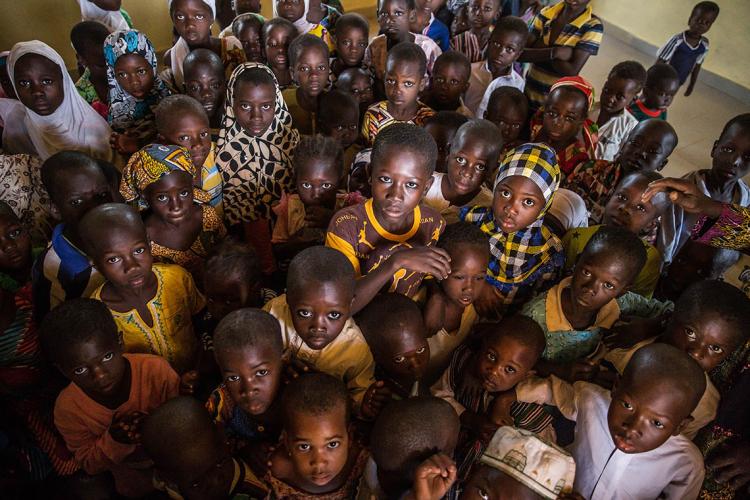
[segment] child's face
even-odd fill
[[[235,6],[235,14],[238,15],[249,12],[254,13],[260,13],[261,7],[260,0],[235,0],[234,4]]]
[[[461,196],[479,191],[487,176],[497,161],[497,157],[492,154],[493,145],[487,143],[482,140],[467,133],[463,134],[447,159],[447,176],[450,186]]]
[[[358,107],[341,106],[337,111],[332,118],[332,122],[325,124],[324,128],[328,129],[328,135],[338,140],[344,150],[352,145],[357,139],[359,132],[359,111]]]
[[[605,207],[604,216],[604,224],[624,228],[637,235],[651,226],[660,214],[660,210],[651,201],[647,202],[642,201],[642,196],[648,185],[648,180],[639,178],[631,178],[620,184],[610,198]]]
[[[341,171],[335,163],[335,158],[310,158],[305,160],[304,164],[296,176],[296,188],[301,200],[305,206],[330,206],[335,203],[336,195],[340,181],[339,172]]]
[[[336,478],[343,470],[347,463],[350,443],[347,425],[345,404],[341,403],[322,415],[312,415],[306,414],[302,411],[294,412],[289,419],[289,423],[284,431],[284,440],[292,462],[296,477],[301,486],[308,485],[315,487],[325,486]]]
[[[426,28],[430,21],[431,11],[427,8],[417,6],[413,20],[410,23],[410,31],[413,33],[421,33]]]
[[[233,483],[234,469],[232,459],[225,435],[215,424],[209,429],[192,439],[189,447],[175,458],[175,462],[170,468],[164,468],[161,464],[157,464],[157,468],[163,473],[165,477],[176,484],[180,494],[185,500],[212,500],[220,498],[225,498]]]
[[[717,254],[717,249],[708,245],[698,243],[691,239],[688,239],[668,267],[665,274],[661,277],[658,284],[660,293],[667,299],[676,301],[684,290],[693,283],[705,279],[715,279],[714,270],[714,260]]]
[[[464,67],[458,64],[444,63],[446,64],[436,64],[433,70],[430,82],[430,89],[432,97],[440,104],[448,106],[458,103],[462,95],[469,88],[469,74]]]
[[[162,137],[166,144],[182,146],[188,149],[193,165],[199,170],[203,165],[211,149],[211,139],[209,122],[206,117],[190,112],[186,112],[178,115],[174,115],[169,118],[167,123],[165,129],[161,131]]]
[[[399,333],[385,349],[381,359],[376,360],[386,374],[397,380],[417,381],[423,377],[429,363],[430,355],[424,324],[416,321],[401,321],[392,327],[399,330]]]
[[[277,0],[276,4],[278,15],[283,18],[293,23],[301,18],[305,12],[305,2],[302,0]]]
[[[684,351],[700,364],[704,372],[710,372],[720,364],[735,350],[739,347],[738,339],[740,336],[736,330],[736,324],[727,321],[719,315],[710,311],[703,311],[701,315],[694,312],[693,317],[685,318],[674,316],[664,336],[664,342],[672,345]]]
[[[165,223],[175,226],[188,222],[192,216],[193,200],[193,179],[189,174],[183,171],[172,171],[144,189],[144,197],[154,214]]]
[[[435,170],[438,172],[447,173],[447,158],[450,151],[450,145],[456,133],[457,129],[438,123],[430,123],[424,126],[425,130],[431,135],[436,142],[438,153]]]
[[[80,54],[78,54],[80,60],[83,64],[90,71],[92,80],[105,80],[107,76],[107,67],[104,55],[103,45],[91,45],[82,50]]]
[[[639,171],[660,171],[666,164],[672,149],[670,145],[674,140],[667,130],[662,127],[648,126],[648,124],[634,130],[621,146],[615,160],[629,173]]]
[[[302,50],[293,69],[293,74],[296,81],[304,93],[311,97],[317,97],[327,86],[330,71],[328,53],[318,48],[308,48]]]
[[[583,122],[586,117],[586,102],[585,97],[577,92],[561,92],[559,88],[548,95],[544,106],[543,123],[543,129],[550,141],[556,144],[563,144],[568,143],[574,140],[580,131]]]
[[[666,110],[671,104],[675,95],[679,89],[679,81],[676,77],[675,79],[668,79],[645,85],[643,91],[643,100],[645,105],[650,109]]]
[[[61,220],[67,227],[72,229],[76,228],[81,219],[88,211],[97,206],[112,201],[112,192],[105,176],[97,167],[85,167],[75,170],[66,176],[60,176],[56,179],[57,187],[51,197],[54,211],[58,213]]]
[[[129,94],[136,99],[144,99],[153,88],[155,76],[152,67],[144,57],[138,54],[126,54],[117,59],[114,68],[115,77],[119,85]]]
[[[484,118],[494,123],[500,129],[503,139],[503,144],[511,144],[518,140],[520,134],[523,129],[527,119],[527,115],[521,107],[516,105],[511,99],[505,98],[500,98],[490,102],[486,111]]]
[[[204,286],[204,290],[207,300],[207,308],[213,319],[219,321],[231,312],[244,307],[249,307],[254,305],[258,296],[259,288],[259,283],[250,283],[243,279],[239,275],[221,276],[214,276],[206,275]]]
[[[541,497],[532,490],[499,470],[483,464],[479,463],[475,467],[464,488],[460,500],[539,500]]]
[[[638,82],[634,80],[616,77],[612,77],[607,79],[603,87],[600,100],[601,108],[608,113],[613,114],[619,113],[629,105],[633,101],[640,89]]]
[[[478,361],[476,365],[477,375],[482,382],[484,389],[491,393],[503,392],[515,387],[518,383],[529,375],[538,358],[529,347],[523,345],[516,340],[507,336],[501,336],[493,340],[485,340],[478,352]]]
[[[447,278],[439,283],[446,296],[462,308],[468,307],[479,297],[486,284],[486,273],[489,260],[489,252],[471,245],[460,245],[454,251],[450,252],[451,262],[451,272]]]
[[[223,383],[229,392],[232,399],[246,414],[257,416],[266,413],[278,394],[281,381],[282,369],[282,363],[281,356],[274,352],[269,346],[250,346],[230,351],[216,352],[216,360],[222,375]]]
[[[715,142],[712,151],[712,168],[709,175],[714,179],[717,185],[722,186],[733,184],[737,182],[743,177],[750,173],[750,131],[739,125],[734,125],[727,130],[719,140]]]
[[[546,203],[542,191],[533,181],[526,177],[515,175],[504,178],[495,188],[493,203],[493,212],[496,222],[505,233],[513,233],[529,226],[537,220]]]
[[[377,164],[372,164],[371,185],[373,201],[373,210],[378,220],[388,227],[400,227],[413,211],[431,186],[433,177],[428,174],[425,157],[419,153],[406,149],[393,150],[391,147],[383,160]]]
[[[58,109],[64,99],[64,93],[63,76],[59,66],[44,56],[30,53],[22,56],[15,65],[15,72],[14,77],[17,96],[21,103],[35,113],[42,116],[48,116]]]
[[[215,71],[211,65],[207,64],[195,64],[191,70],[185,74],[185,80],[186,94],[200,102],[209,117],[213,117],[217,113],[223,112],[223,106],[226,93],[226,81],[223,72]]]
[[[419,70],[419,65],[415,63],[394,61],[393,58],[388,58],[384,79],[386,96],[390,104],[398,107],[414,105],[418,99],[419,93],[423,90],[425,85],[424,76]]]
[[[467,31],[470,27],[468,15],[468,6],[464,5],[458,9],[452,21],[450,28],[451,36],[455,36],[463,32]]]
[[[321,350],[334,341],[344,327],[350,317],[353,297],[344,284],[335,282],[314,283],[300,292],[298,296],[287,296],[287,301],[292,313],[292,323],[297,333],[309,348],[316,350]]]
[[[176,31],[190,46],[206,41],[211,35],[211,26],[214,20],[212,11],[208,5],[201,0],[176,0],[172,3],[171,14],[173,24]]]
[[[665,380],[650,380],[646,382],[637,383],[621,379],[613,391],[607,417],[610,434],[616,447],[624,453],[630,454],[647,452],[657,448],[666,442],[670,436],[678,435],[690,413],[688,398],[682,391],[676,391],[674,385]]]
[[[374,102],[374,95],[372,82],[369,76],[362,71],[357,71],[351,81],[349,92],[356,98],[360,105],[360,109],[365,109]]]
[[[119,227],[116,231],[110,228],[98,227],[93,230],[96,243],[90,256],[97,270],[117,289],[139,290],[148,287],[153,279],[152,267],[153,261],[145,229],[142,225],[141,227]]]
[[[361,65],[368,42],[367,37],[364,31],[358,27],[350,26],[338,33],[336,37],[336,51],[339,59],[348,67],[357,67]]]
[[[496,0],[470,0],[468,4],[468,17],[469,23],[472,29],[478,30],[486,28],[492,23],[497,16],[499,7],[499,2]]]
[[[244,23],[241,28],[238,34],[238,38],[242,45],[248,62],[263,62],[263,55],[261,39],[261,35],[259,27],[256,23]]]
[[[701,36],[708,32],[717,18],[718,13],[714,11],[705,12],[700,8],[694,10],[688,21],[689,31],[688,29],[689,34],[696,37]]]
[[[495,30],[492,34],[487,47],[487,63],[490,71],[493,75],[498,74],[504,74],[518,58],[523,50],[526,40],[522,34],[510,31],[499,31]]]
[[[409,32],[410,24],[414,19],[415,11],[408,9],[405,0],[383,0],[382,4],[378,13],[378,22],[382,33],[391,40],[395,40],[400,38],[402,34]]]
[[[631,267],[617,258],[602,252],[594,255],[583,255],[575,266],[570,287],[571,302],[574,309],[579,312],[597,312],[608,303],[626,291],[634,277]]]
[[[7,97],[13,99],[17,98],[9,73],[8,74],[7,61],[8,57],[7,56],[0,57],[0,86]],[[16,65],[16,70],[18,70],[18,65]]]
[[[127,368],[126,361],[122,355],[122,348],[115,339],[108,339],[103,336],[95,336],[76,345],[70,346],[66,352],[66,359],[57,364],[62,373],[88,395],[96,400],[117,394],[126,381],[124,376]]]
[[[274,87],[269,84],[264,84],[256,85],[250,82],[238,82],[235,87],[234,98],[232,105],[236,118],[239,124],[246,132],[252,136],[260,136],[267,130],[272,123],[275,115],[275,108],[276,92]]]
[[[31,239],[28,232],[16,217],[8,214],[0,215],[0,271],[28,270],[31,265]]]
[[[288,47],[294,35],[288,27],[282,26],[275,26],[268,31],[265,42],[265,57],[270,67],[276,70],[284,70],[288,69],[289,60],[288,59]]]

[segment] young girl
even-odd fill
[[[246,60],[242,44],[233,35],[220,38],[211,36],[211,27],[216,16],[215,0],[169,0],[169,12],[175,31],[179,38],[172,48],[165,53],[165,63],[171,70],[175,89],[181,93],[184,89],[184,83],[183,62],[188,53],[197,48],[207,48],[221,57],[227,75],[231,75],[235,67]]]
[[[465,207],[459,214],[460,219],[476,224],[490,237],[491,255],[486,278],[490,285],[476,302],[477,309],[481,316],[491,316],[516,309],[532,295],[549,287],[556,281],[564,263],[561,241],[543,225],[543,220],[559,184],[561,175],[554,150],[542,143],[528,143],[512,150],[503,158],[495,181],[493,207]]]
[[[124,170],[120,191],[127,202],[142,201],[151,211],[144,217],[153,257],[159,262],[178,264],[186,269],[197,278],[209,253],[215,244],[225,237],[226,231],[214,208],[204,203],[209,199],[205,192],[192,188],[196,170],[186,149],[182,147],[151,144],[133,155]]]
[[[256,62],[265,63],[265,59],[263,53],[262,36],[265,20],[260,14],[252,13],[246,13],[237,16],[231,24],[231,32],[240,42],[243,48],[247,62]]]
[[[491,26],[498,16],[500,5],[500,0],[471,0],[468,4],[468,18],[470,29],[453,37],[450,43],[451,49],[465,54],[471,63],[482,61],[489,39],[491,31]]]
[[[336,22],[341,14],[337,9],[318,0],[275,0],[273,4],[273,18],[279,17],[287,20],[293,24],[300,35],[309,33],[325,41],[330,51],[334,52],[335,46],[332,36]]]
[[[328,86],[330,73],[328,48],[320,39],[310,34],[306,34],[294,39],[289,48],[289,61],[293,80],[298,86],[284,90],[282,95],[292,117],[293,125],[301,134],[316,134],[316,114],[319,108],[318,99]]]
[[[43,451],[57,474],[66,476],[80,468],[68,450],[53,423],[52,410],[56,393],[60,388],[50,377],[41,352],[37,325],[33,317],[31,270],[33,259],[30,235],[10,207],[4,202],[0,202],[0,312],[0,329],[4,345],[0,353],[0,395],[6,408],[27,430],[35,445]],[[35,475],[42,473],[40,465],[31,463],[29,472]]]
[[[45,43],[38,41],[18,42],[8,55],[7,70],[18,100],[3,101],[4,110],[0,111],[4,121],[3,148],[7,153],[25,153],[39,155],[43,160],[62,150],[80,151],[99,159],[109,159],[113,156],[109,143],[111,131],[106,122],[78,93],[61,56]]]
[[[298,32],[294,24],[283,18],[274,18],[264,24],[263,33],[263,37],[264,57],[267,64],[272,70],[280,88],[285,89],[292,84],[292,79],[289,66],[288,51],[289,44],[297,36]]]
[[[291,153],[299,140],[299,135],[292,127],[292,120],[271,69],[259,63],[244,63],[236,69],[228,83],[224,124],[217,145],[217,163],[222,173],[224,213],[227,223],[231,225],[242,225],[246,240],[256,248],[263,263],[264,272],[269,273],[273,271],[273,258],[270,243],[271,237],[269,223],[272,216],[271,206],[292,186],[291,165]]]
[[[104,49],[110,91],[109,96],[110,106],[108,120],[114,132],[110,141],[114,149],[122,154],[132,154],[156,135],[154,123],[154,111],[160,100],[171,94],[162,80],[157,75],[157,64],[155,48],[145,34],[135,30],[114,32],[105,40]]]

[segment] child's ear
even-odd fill
[[[434,176],[430,176],[426,183],[425,182],[425,187],[423,192],[423,196],[427,194],[427,193],[431,187],[434,181]]]
[[[427,78],[423,75],[420,80],[419,89],[419,91],[420,93],[424,91],[426,87],[429,80],[429,78]]]
[[[50,212],[52,215],[56,220],[60,220],[61,218],[60,210],[59,208],[54,202],[50,201]]]
[[[86,68],[86,62],[82,56],[80,54],[76,53],[76,57],[77,65]]]
[[[675,429],[675,430],[672,435],[676,436],[682,433],[684,430],[694,419],[692,415],[690,415],[684,419]]]

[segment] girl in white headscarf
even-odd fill
[[[125,11],[119,8],[121,2],[117,2],[119,7],[115,10],[106,10],[97,5],[94,0],[77,0],[79,4],[81,12],[81,17],[83,21],[96,21],[106,26],[110,32],[132,29],[132,23],[129,17]]]
[[[244,50],[240,41],[232,35],[220,38],[211,36],[211,28],[216,16],[215,0],[168,0],[169,12],[176,32],[180,37],[173,47],[166,52],[165,59],[171,70],[173,83],[176,90],[180,92],[184,92],[184,80],[183,63],[186,56],[193,50],[199,48],[206,48],[220,56],[224,66],[227,78],[231,77],[233,69],[246,60]]]
[[[13,152],[35,154],[44,159],[62,150],[80,151],[98,159],[110,160],[113,154],[109,144],[111,130],[106,121],[79,95],[60,55],[45,43],[35,40],[15,44],[8,58],[8,72],[19,100],[14,103],[0,105],[5,110],[2,114],[5,122],[13,122],[14,133],[11,138],[4,132],[3,145]]]

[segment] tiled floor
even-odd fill
[[[750,112],[750,103],[744,103],[714,88],[704,84],[699,80],[692,95],[687,99],[679,92],[669,110],[669,120],[677,132],[679,143],[668,164],[662,173],[668,176],[679,176],[697,169],[710,167],[710,153],[713,143],[718,137],[725,123],[736,114]],[[612,66],[619,62],[627,60],[637,60],[647,68],[655,61],[655,56],[641,52],[629,46],[612,36],[605,36],[598,55],[590,58],[582,71],[582,75],[592,83],[597,90],[601,88]],[[373,11],[357,11],[370,20],[371,36],[377,33],[378,28]]]

